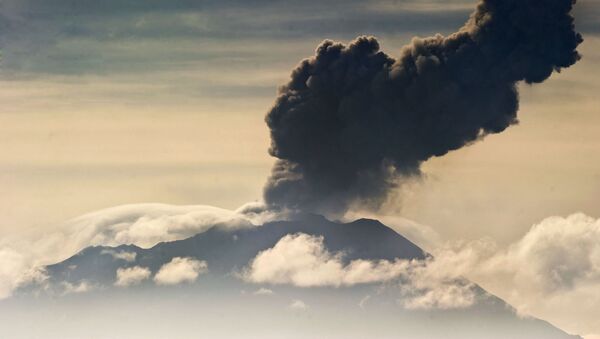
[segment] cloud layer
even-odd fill
[[[13,291],[20,286],[32,282],[42,282],[47,278],[43,271],[31,264],[31,258],[20,252],[9,247],[0,247],[0,299],[1,299],[11,296]]]
[[[356,260],[349,262],[344,261],[343,253],[331,253],[324,247],[323,239],[303,234],[287,235],[273,246],[257,255],[243,272],[242,277],[249,282],[264,284],[286,284],[304,287],[332,286],[341,287],[359,284],[388,282],[399,287],[405,297],[402,301],[404,307],[420,309],[466,307],[477,301],[472,286],[460,278],[465,277],[506,300],[520,312],[545,319],[573,333],[598,334],[600,330],[595,315],[599,313],[600,297],[597,292],[600,285],[600,220],[580,213],[564,217],[550,217],[533,226],[521,239],[505,249],[501,249],[489,239],[430,249],[435,258],[425,262]],[[184,230],[202,230],[204,226],[192,228],[175,225],[175,221],[185,220],[190,207],[170,209],[164,206],[147,205],[148,213],[142,211],[145,205],[136,205],[107,210],[105,215],[99,212],[83,219],[80,229],[75,223],[55,234],[50,234],[36,241],[4,241],[0,249],[0,297],[8,297],[18,287],[30,282],[43,283],[46,275],[36,267],[61,260],[83,247],[103,241],[118,245],[113,235],[131,225],[143,230],[142,216],[152,225],[167,225],[167,237],[186,234]],[[179,258],[172,262],[165,264],[157,274],[156,283],[173,284],[193,281],[207,269],[207,263],[191,258]],[[119,285],[126,286],[150,278],[143,268],[124,268],[115,276]],[[77,283],[60,286],[63,294],[84,292],[97,288],[84,280]],[[132,255],[116,251],[104,254],[127,263]],[[244,213],[254,212],[256,206],[245,206]],[[220,220],[221,214],[217,213],[205,220]],[[231,210],[226,216],[239,215]],[[268,293],[266,288],[258,294]],[[148,237],[140,237],[143,242]]]
[[[530,314],[547,320],[571,332],[585,334],[591,333],[600,334],[600,325],[596,315],[600,313],[600,296],[597,292],[600,288],[600,220],[579,213],[564,217],[550,217],[533,226],[520,240],[504,250],[498,250],[490,240],[486,240],[469,243],[457,249],[440,251],[436,255],[452,258],[454,268],[474,281],[479,283],[490,292],[503,298],[524,314]]]
[[[134,244],[141,247],[149,247],[159,242],[183,239],[205,231],[209,228],[216,225],[224,227],[254,227],[253,222],[261,223],[269,218],[274,218],[275,214],[266,214],[255,210],[256,204],[243,205],[238,212],[204,205],[192,206],[177,206],[162,204],[135,204],[115,207],[87,214],[69,221],[62,227],[50,233],[37,235],[37,238],[7,238],[0,240],[0,299],[10,296],[15,289],[29,282],[43,280],[44,276],[38,267],[62,261],[86,247],[99,245],[114,246],[125,244]],[[123,251],[105,251],[104,255],[110,255],[116,260],[133,261],[136,254]]]
[[[466,307],[476,302],[476,294],[463,276],[479,284],[491,293],[504,299],[521,313],[545,319],[573,333],[600,334],[600,327],[596,315],[600,313],[600,297],[597,292],[600,287],[600,220],[579,213],[564,217],[550,217],[533,226],[522,238],[506,248],[499,248],[490,238],[464,243],[452,244],[432,249],[434,258],[425,262],[389,261],[372,261],[356,260],[344,265],[342,253],[331,253],[323,246],[323,239],[304,234],[286,235],[274,247],[262,252],[252,260],[243,275],[247,281],[265,284],[286,284],[303,287],[330,286],[351,286],[355,284],[400,281],[405,298],[401,303],[407,308],[416,309]]]
[[[383,261],[375,263],[370,261],[356,260],[347,265],[342,264],[342,254],[332,254],[325,248],[322,237],[317,237],[302,233],[283,236],[272,248],[260,252],[251,262],[244,275],[246,280],[256,283],[289,284],[301,287],[330,286],[349,286],[361,283],[381,282],[398,277],[406,269],[405,262],[394,263],[387,261]]]

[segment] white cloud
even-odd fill
[[[136,204],[119,206],[87,214],[71,220],[52,233],[36,234],[28,238],[6,237],[0,240],[0,299],[9,297],[16,288],[31,280],[32,272],[39,272],[39,267],[61,261],[76,253],[86,247],[99,245],[114,246],[125,244],[133,244],[143,247],[149,247],[159,242],[183,239],[205,231],[217,223],[225,227],[252,227],[254,222],[260,222],[277,217],[273,214],[265,212],[259,202],[242,206],[238,211],[233,211],[204,205],[190,206],[177,206],[162,204]],[[135,259],[133,253],[109,253],[115,258],[131,262]]]
[[[383,260],[375,261],[357,259],[345,265],[341,253],[332,254],[325,247],[323,238],[300,233],[282,237],[272,248],[260,252],[250,263],[241,275],[244,280],[255,283],[288,284],[300,287],[332,286],[336,287],[370,283],[377,283],[395,280],[399,282],[404,296],[403,303],[408,308],[458,308],[467,307],[473,304],[476,296],[473,285],[461,279],[448,265],[450,263],[433,260],[422,261],[398,259],[394,261]]]
[[[406,263],[399,261],[395,263],[387,261],[374,262],[363,260],[355,260],[345,267],[342,261],[341,254],[332,254],[324,247],[323,238],[300,233],[299,234],[287,235],[280,239],[274,247],[260,252],[252,261],[243,274],[245,280],[256,283],[285,284],[290,284],[301,287],[352,285],[362,283],[378,282],[392,279],[400,275],[405,268]]]
[[[119,206],[92,213],[73,219],[70,223],[72,228],[79,229],[75,234],[89,244],[106,245],[134,244],[143,247],[150,247],[161,241],[169,241],[183,239],[205,231],[216,224],[226,224],[230,227],[246,227],[251,226],[250,221],[241,214],[229,210],[208,206],[176,206],[161,204],[138,204]]]
[[[261,288],[252,293],[255,295],[272,295],[275,293],[270,289],[265,288]]]
[[[600,233],[600,220],[579,213],[566,217],[550,217],[533,226],[520,240],[503,250],[498,250],[490,240],[471,242],[453,250],[446,249],[434,254],[438,257],[453,258],[454,268],[492,293],[506,300],[521,313],[535,316],[547,320],[572,333],[600,333],[600,323],[597,316],[600,312]]]
[[[402,262],[394,263],[387,261],[374,262],[363,260],[356,260],[344,267],[341,254],[331,254],[325,247],[323,243],[323,237],[317,237],[302,233],[297,234],[289,234],[280,239],[274,247],[260,252],[251,262],[248,268],[244,271],[243,276],[245,280],[256,283],[283,284],[289,284],[301,287],[354,285],[361,283],[367,283],[388,280],[395,278],[405,269]]]
[[[135,267],[122,268],[118,268],[116,272],[116,277],[115,286],[126,287],[136,285],[149,278],[151,274],[150,270],[146,267],[134,266]]]
[[[97,288],[98,287],[85,280],[83,280],[79,282],[74,284],[66,281],[61,283],[60,285],[62,288],[62,295],[73,294],[77,294],[89,292]]]
[[[28,258],[19,252],[9,247],[0,248],[0,299],[5,298],[11,295],[13,290],[23,285],[30,283],[39,283],[45,281],[47,277],[44,271],[38,268],[32,267],[29,263]]]
[[[191,258],[174,257],[170,262],[163,265],[155,275],[154,280],[158,285],[173,285],[186,282],[189,283],[194,282],[200,274],[204,273],[208,270],[206,261],[201,261]]]
[[[301,300],[297,299],[294,299],[288,306],[288,308],[295,311],[304,311],[308,309],[309,307],[306,303]]]
[[[289,284],[300,286],[347,286],[355,284],[401,279],[411,282],[404,290],[411,299],[404,300],[405,307],[453,307],[468,305],[472,299],[470,286],[455,283],[457,277],[464,276],[479,284],[492,293],[506,300],[520,312],[542,318],[574,333],[599,334],[600,326],[595,315],[600,314],[600,221],[582,214],[565,217],[550,217],[536,225],[521,239],[505,249],[498,249],[494,242],[486,239],[465,244],[435,248],[437,240],[428,244],[436,259],[421,267],[416,262],[396,261],[372,261],[356,260],[344,266],[340,254],[329,253],[322,245],[322,240],[296,235],[257,256],[243,275],[244,279],[258,283]],[[89,245],[120,245],[125,242],[147,247],[159,241],[179,239],[202,232],[215,223],[227,223],[235,227],[252,227],[252,221],[263,222],[277,217],[266,213],[260,204],[247,204],[235,212],[207,206],[173,206],[158,204],[125,205],[93,213],[74,219],[56,232],[28,239],[4,238],[0,240],[0,299],[10,296],[15,289],[27,283],[43,283],[47,277],[38,267],[60,261]],[[416,226],[401,219],[395,229],[401,232],[412,232],[414,239],[428,239],[429,230],[419,232]],[[85,282],[63,285],[66,294],[95,288]],[[126,261],[134,259],[132,254],[120,254],[115,252],[117,259]],[[290,260],[277,258],[276,252]]]
[[[111,255],[115,260],[123,260],[127,262],[134,262],[136,258],[137,254],[137,253],[133,252],[123,251],[117,251],[110,249],[105,249],[101,251],[101,254]]]

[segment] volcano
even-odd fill
[[[462,284],[470,284],[476,298],[470,306],[457,308],[409,309],[402,307],[402,281],[387,281],[337,286],[298,287],[291,284],[253,283],[241,278],[243,272],[257,255],[274,247],[285,236],[301,234],[322,239],[325,248],[345,265],[360,260],[395,262],[399,261],[424,262],[433,257],[399,234],[376,220],[362,219],[347,223],[335,222],[318,215],[309,214],[287,221],[269,222],[259,226],[235,228],[220,224],[187,239],[159,243],[149,249],[132,245],[88,247],[66,260],[46,267],[48,278],[43,287],[27,286],[13,299],[0,303],[0,315],[7,320],[0,329],[1,337],[21,338],[23,333],[38,333],[45,338],[76,338],[87,332],[86,328],[93,327],[95,332],[113,338],[117,332],[120,338],[141,337],[160,337],[185,321],[186,331],[195,328],[213,338],[512,338],[576,338],[542,320],[519,316],[511,306],[465,279]],[[144,267],[152,277],[175,258],[188,258],[206,263],[207,269],[193,281],[172,286],[159,286],[150,277],[139,284],[125,288],[115,286],[117,270],[131,267]],[[35,318],[36,330],[24,329],[26,316]],[[76,292],[64,296],[60,304],[55,302],[56,296],[63,293],[66,285]],[[66,320],[72,325],[67,333],[55,325]],[[101,324],[114,317],[118,327],[106,328]],[[180,333],[183,338],[198,338],[198,332]],[[31,302],[35,305],[35,313],[30,310]],[[81,307],[92,303],[95,307]]]

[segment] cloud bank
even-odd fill
[[[404,296],[402,302],[407,309],[444,309],[468,307],[475,303],[476,295],[473,284],[467,282],[446,266],[448,262],[408,260],[387,261],[354,260],[345,265],[343,261],[343,253],[332,254],[325,247],[323,238],[300,233],[284,236],[271,248],[260,252],[251,262],[242,274],[242,278],[249,282],[265,284],[287,284],[300,287],[351,286],[359,284],[380,283],[396,280]]]
[[[283,236],[272,248],[260,252],[252,261],[243,275],[245,280],[256,283],[287,284],[302,287],[331,286],[351,286],[356,284],[386,281],[398,277],[406,268],[404,262],[393,263],[388,261],[375,262],[359,260],[352,261],[349,265],[344,265],[342,261],[342,254],[332,254],[324,247],[324,238],[301,233]]]
[[[505,249],[499,249],[491,239],[484,239],[463,244],[438,249],[433,253],[439,263],[428,272],[445,275],[444,271],[451,270],[456,274],[464,276],[479,284],[491,293],[504,299],[524,315],[532,315],[549,321],[563,329],[573,333],[588,334],[600,334],[600,324],[597,320],[597,314],[600,314],[600,296],[597,292],[600,288],[600,220],[579,213],[564,217],[550,217],[533,226],[522,238]]]
[[[522,238],[506,248],[499,248],[490,238],[464,243],[452,244],[432,249],[433,259],[424,262],[410,261],[370,261],[358,260],[344,264],[343,253],[330,253],[324,246],[322,238],[302,234],[286,235],[275,246],[260,253],[250,263],[242,275],[246,281],[263,284],[285,284],[303,287],[333,286],[340,287],[365,283],[398,282],[406,298],[402,300],[403,307],[415,309],[468,307],[477,301],[473,288],[463,277],[475,282],[491,293],[504,299],[522,314],[531,315],[545,319],[573,333],[600,334],[600,327],[596,315],[600,313],[600,230],[600,220],[580,213],[564,217],[550,217],[533,226]]]
[[[264,199],[272,207],[334,213],[344,212],[352,203],[379,206],[401,176],[419,175],[421,163],[432,157],[441,156],[479,140],[488,134],[499,133],[517,122],[518,98],[516,84],[521,81],[531,84],[543,82],[554,72],[573,65],[580,57],[576,49],[583,39],[574,30],[573,19],[570,13],[575,0],[482,0],[467,22],[459,31],[446,37],[439,35],[423,39],[416,38],[401,50],[399,58],[395,59],[380,51],[379,41],[372,37],[359,37],[348,45],[326,40],[317,48],[314,56],[301,62],[292,72],[290,81],[280,88],[278,99],[265,118],[271,134],[270,154],[278,159],[265,188]]]
[[[208,271],[208,267],[206,261],[202,261],[191,258],[174,257],[170,262],[163,265],[159,270],[154,277],[154,281],[159,285],[176,285],[182,283],[192,283],[197,279],[199,275]]]
[[[99,245],[114,246],[125,244],[132,244],[142,247],[150,247],[159,242],[183,239],[205,231],[212,226],[239,228],[237,227],[254,227],[254,223],[260,223],[279,216],[273,213],[264,212],[259,203],[251,203],[243,206],[237,211],[233,211],[205,205],[189,206],[178,206],[163,204],[136,204],[119,206],[90,213],[71,220],[61,227],[51,233],[39,234],[37,238],[5,238],[0,240],[0,299],[8,297],[19,287],[28,283],[42,281],[45,275],[38,267],[62,261],[86,247]],[[111,255],[115,260],[135,261],[135,253],[109,250],[102,254]]]
[[[521,239],[505,249],[499,249],[493,241],[487,239],[445,247],[430,248],[435,259],[423,262],[357,260],[345,264],[342,253],[331,253],[324,247],[322,239],[300,234],[285,236],[274,246],[256,256],[242,274],[246,281],[263,284],[286,284],[305,287],[331,286],[340,287],[369,283],[397,283],[406,297],[401,303],[407,308],[443,308],[466,307],[475,301],[471,286],[459,278],[465,277],[506,300],[520,312],[545,319],[573,333],[598,334],[600,330],[595,314],[600,313],[600,297],[597,292],[600,285],[600,220],[580,213],[565,217],[550,217],[533,226]],[[87,227],[77,228],[74,223],[58,232],[33,241],[5,239],[0,247],[0,298],[8,297],[18,287],[31,282],[43,284],[46,276],[37,266],[57,262],[100,239],[115,244],[115,239],[107,236],[125,228],[122,222],[142,228],[141,217],[153,225],[169,223],[152,223],[155,219],[183,220],[187,218],[176,218],[177,212],[184,216],[190,207],[169,209],[164,205],[157,209],[154,205],[145,205],[150,210],[146,215],[142,211],[144,204],[108,209],[105,217],[99,212],[91,214],[92,218],[82,218]],[[181,258],[173,265],[166,264],[156,283],[174,283],[194,281],[206,268],[203,264]],[[84,281],[60,287],[63,294],[85,292],[96,288]],[[121,284],[126,285],[144,277],[145,272],[122,272]],[[132,257],[119,252],[105,254],[125,262]],[[169,230],[192,229],[170,224]],[[162,209],[168,212],[165,217],[156,211]],[[247,206],[243,209],[248,213],[255,209]],[[218,214],[206,219],[213,220],[220,218]],[[238,212],[230,211],[226,214],[238,216]],[[129,219],[118,216],[137,215]],[[161,233],[173,236],[173,231]],[[113,228],[113,221],[120,225]]]
[[[252,226],[248,218],[234,211],[204,205],[190,206],[177,206],[161,204],[138,204],[120,206],[87,214],[72,220],[70,224],[72,229],[77,229],[76,234],[79,238],[83,238],[81,242],[106,245],[133,244],[143,247],[150,247],[159,242],[183,239],[202,232],[215,225],[221,224],[233,227],[248,227]]]

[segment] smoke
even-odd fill
[[[278,159],[265,187],[264,198],[270,207],[329,213],[343,212],[355,203],[376,207],[386,200],[387,194],[403,178],[420,175],[420,164],[433,156],[440,156],[481,139],[488,134],[501,132],[517,122],[518,100],[517,83],[521,81],[531,84],[543,82],[554,72],[573,65],[581,57],[575,49],[582,41],[581,35],[574,31],[573,17],[569,14],[576,0],[482,0],[464,26],[457,32],[446,37],[415,38],[400,51],[400,57],[395,59],[380,51],[379,42],[373,37],[360,37],[347,45],[326,40],[317,48],[314,56],[301,62],[292,72],[290,81],[280,89],[278,98],[266,118],[271,134],[270,154]]]

